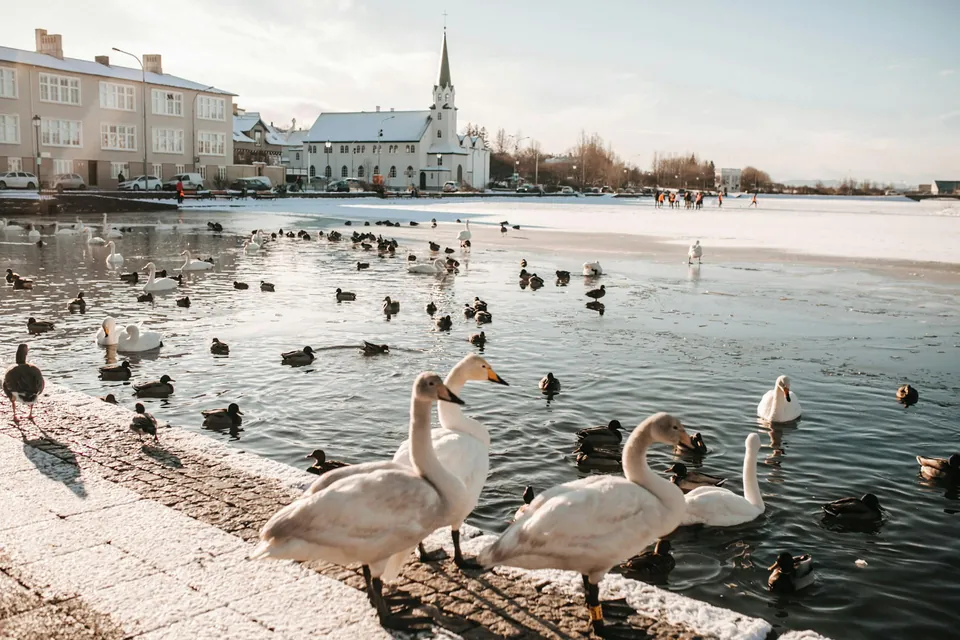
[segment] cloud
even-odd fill
[[[893,64],[887,65],[886,70],[891,71],[896,71],[906,69],[908,65],[900,63],[896,63],[898,64]]]
[[[956,118],[960,118],[960,110],[954,110],[940,115],[939,114],[938,119],[943,122]]]
[[[944,69],[939,72],[939,75],[944,76],[944,77],[954,75],[957,71],[953,69]]]

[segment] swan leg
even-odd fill
[[[418,552],[419,560],[424,563],[442,561],[448,557],[446,552],[442,547],[432,552],[428,552],[425,548],[422,542],[418,544]]]
[[[463,557],[460,545],[460,531],[457,529],[452,529],[451,531],[454,548],[454,561],[457,567],[462,570],[483,570],[483,566],[475,560],[468,560]]]
[[[432,617],[425,615],[416,615],[409,613],[394,614],[384,598],[382,592],[383,585],[381,579],[371,577],[368,594],[372,603],[376,609],[381,626],[388,629],[403,631],[428,628],[433,621]],[[365,576],[369,569],[365,566]]]
[[[592,584],[587,575],[582,575],[583,581],[586,591],[586,602],[589,613],[592,630],[597,637],[613,640],[633,640],[639,636],[639,630],[623,624],[607,624],[604,618],[603,608],[599,599],[599,586]],[[613,603],[615,607],[619,603]]]

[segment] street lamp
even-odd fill
[[[440,184],[440,169],[442,161],[442,154],[438,153],[436,154],[437,164],[437,175],[438,191],[442,190],[441,189]]]
[[[330,167],[330,161],[329,157],[332,150],[332,142],[328,140],[324,143],[324,148],[326,156],[326,164],[324,170],[325,184],[328,185],[333,174],[331,166],[330,170],[330,176],[327,176],[327,167]]]
[[[377,173],[382,176],[381,161],[381,141],[383,133],[383,124],[387,121],[395,118],[397,116],[393,115],[385,118],[381,120],[379,129],[378,134],[378,158]]]
[[[574,177],[576,177],[576,174],[577,166],[575,163],[572,167],[573,173],[574,171]],[[582,184],[581,186],[581,193],[582,191]]]
[[[144,186],[144,190],[149,189],[149,181],[147,178],[148,173],[147,164],[148,159],[147,154],[147,120],[146,97],[147,88],[145,76],[145,68],[140,58],[132,53],[113,47],[113,50],[133,57],[141,67],[142,75],[142,99],[143,121],[143,174],[145,182]]]
[[[40,140],[41,118],[39,115],[34,115],[32,119],[35,130],[36,150],[35,165],[37,181],[37,187],[38,193],[40,193],[41,187],[41,161]]]
[[[519,172],[519,167],[520,163],[519,159],[515,159],[515,171],[516,181],[518,184],[520,179]]]

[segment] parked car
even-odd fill
[[[131,190],[135,191],[144,190],[156,190],[158,191],[162,189],[162,181],[157,177],[152,175],[146,176],[141,175],[123,182],[118,185],[118,190]]]
[[[364,185],[360,180],[353,178],[347,178],[329,184],[326,189],[327,192],[339,192],[362,191],[364,190]]]
[[[565,195],[572,195],[576,193],[576,192],[572,187],[568,186],[564,186],[560,188],[559,193]]]
[[[12,172],[0,173],[0,189],[15,188],[36,189],[39,182],[35,175],[27,172],[18,171]]]
[[[59,191],[77,189],[82,190],[87,188],[84,180],[80,175],[73,173],[67,174],[59,174],[53,177],[53,188]]]
[[[544,192],[542,186],[528,183],[523,185],[522,185],[516,189],[516,193],[534,193],[543,194]]]
[[[459,186],[457,182],[453,181],[448,181],[443,184],[442,191],[449,193],[454,193],[459,191]]]
[[[171,178],[163,182],[163,190],[175,190],[178,181],[182,181],[184,190],[199,190],[204,188],[204,184],[203,179],[199,173],[184,173],[175,175]]]
[[[242,177],[237,179],[232,183],[231,188],[235,190],[260,191],[267,191],[271,190],[273,186],[270,178],[266,176],[254,176],[250,177]]]

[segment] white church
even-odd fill
[[[427,110],[409,111],[381,111],[324,113],[320,114],[304,138],[303,154],[310,176],[325,176],[334,180],[351,177],[373,183],[375,175],[381,175],[387,189],[404,189],[414,185],[422,190],[439,190],[448,181],[482,190],[489,181],[490,154],[482,137],[458,135],[456,97],[451,77],[446,35],[444,31],[438,79],[432,93],[433,104]]]

